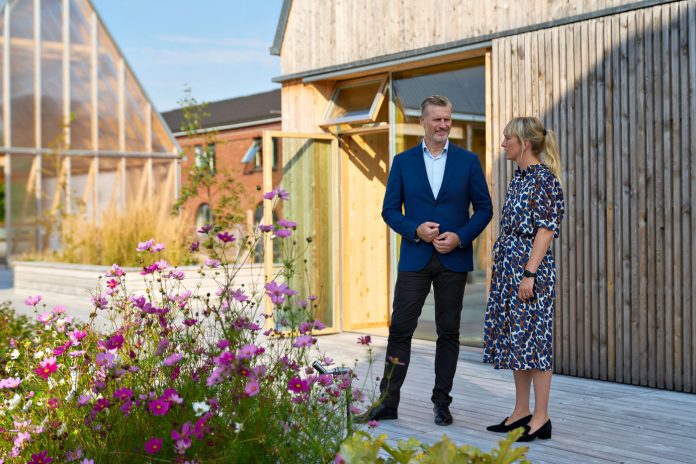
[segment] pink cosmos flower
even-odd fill
[[[209,267],[213,268],[217,268],[221,265],[220,261],[212,258],[207,258],[204,264]]]
[[[260,388],[259,384],[257,380],[252,380],[247,383],[247,384],[245,388],[245,392],[247,396],[252,397],[258,394],[260,390]]]
[[[45,312],[37,316],[37,320],[42,323],[44,324],[48,324],[53,318],[53,314],[49,312]]]
[[[57,365],[55,357],[51,357],[43,360],[39,365],[34,371],[38,376],[46,380],[50,377],[50,375],[56,371],[58,366]]]
[[[313,295],[309,295],[308,298],[309,301],[315,301],[317,298],[317,296]]]
[[[157,243],[151,247],[151,252],[154,252],[153,253],[162,251],[165,249],[165,245],[162,243]]]
[[[169,264],[166,260],[162,259],[155,262],[154,265],[155,265],[157,270],[160,271],[166,270],[169,266]]]
[[[108,271],[107,274],[108,277],[121,277],[125,275],[125,273],[117,264],[113,264],[111,270]]]
[[[221,349],[225,349],[231,345],[230,341],[225,339],[222,339],[217,342],[217,347]]]
[[[94,460],[93,459],[89,459],[85,458],[79,463],[82,464],[94,464]]]
[[[65,353],[71,346],[71,342],[67,341],[66,343],[57,347],[53,349],[53,353],[55,356],[59,356]]]
[[[145,452],[149,454],[155,454],[161,450],[163,441],[162,439],[156,437],[152,437],[145,443],[144,448]]]
[[[302,335],[297,337],[293,343],[293,346],[297,348],[306,347],[312,346],[314,344],[315,340],[311,335]]]
[[[92,302],[94,306],[98,309],[104,308],[108,305],[108,301],[103,295],[99,294],[92,296]]]
[[[170,407],[170,403],[163,399],[157,399],[150,402],[148,406],[153,415],[157,416],[161,416],[166,414]]]
[[[165,366],[172,366],[176,364],[182,360],[183,359],[183,355],[179,353],[173,353],[164,360],[162,364]]]
[[[266,232],[264,233],[271,232],[274,230],[274,226],[273,225],[269,225],[259,224],[259,226],[258,227],[261,232]]]
[[[275,233],[276,236],[281,238],[285,238],[290,237],[292,233],[291,230],[287,229],[277,229]]]
[[[279,285],[275,281],[271,281],[265,285],[266,293],[274,304],[282,304],[285,300],[285,296],[291,296],[297,294],[297,292],[291,289],[284,283]]]
[[[308,381],[304,379],[297,377],[293,377],[288,383],[288,389],[293,392],[298,393],[309,391],[310,386]]]
[[[151,249],[151,248],[154,244],[154,239],[150,239],[145,242],[139,242],[137,246],[137,251],[146,251]]]
[[[42,298],[39,294],[34,296],[28,296],[24,301],[25,305],[30,306],[35,306],[41,302]]]
[[[22,381],[19,377],[13,378],[14,377],[10,377],[5,379],[0,379],[0,389],[7,389],[14,388],[20,385]]]
[[[247,359],[251,358],[255,355],[256,355],[258,348],[256,345],[252,344],[247,344],[243,346],[239,349],[238,355],[239,359]]]
[[[181,433],[175,429],[171,431],[171,439],[175,442],[175,451],[179,454],[185,454],[186,450],[191,446],[191,435],[193,431],[191,423],[187,421],[182,427]]]
[[[69,337],[71,341],[75,344],[87,336],[87,335],[86,331],[75,330],[69,334]]]
[[[158,342],[158,346],[155,352],[155,355],[159,355],[163,354],[169,345],[169,341],[167,338],[163,338]]]
[[[191,252],[194,252],[198,250],[200,246],[200,244],[198,241],[194,241],[190,244],[189,248]]]
[[[116,288],[119,284],[119,282],[115,279],[112,278],[106,282],[107,288],[108,286],[111,290],[112,289]]]
[[[231,293],[232,297],[237,301],[241,303],[242,303],[248,300],[249,298],[243,291],[242,289],[238,289]]]
[[[62,305],[56,305],[52,310],[53,313],[57,315],[64,314],[66,311],[66,307]]]
[[[97,365],[102,366],[111,366],[115,360],[115,355],[112,353],[107,352],[103,352],[101,353],[97,353],[95,357],[95,361]]]
[[[52,458],[48,456],[48,452],[44,450],[36,454],[31,454],[31,460],[26,464],[48,464],[53,462]]]
[[[363,345],[370,345],[371,343],[371,336],[369,335],[365,335],[367,336],[363,336],[359,337],[357,343]]]
[[[275,189],[269,192],[266,192],[263,196],[264,199],[272,200],[276,195],[282,200],[287,200],[289,197],[289,193],[279,187],[276,187]]]
[[[99,398],[96,402],[93,407],[93,411],[98,412],[100,412],[108,408],[111,404],[109,400],[105,398]]]
[[[378,426],[379,424],[379,422],[375,420],[370,420],[367,424],[369,428],[374,428]]]

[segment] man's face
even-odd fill
[[[441,145],[445,143],[451,129],[452,123],[451,119],[452,109],[450,106],[442,106],[428,105],[420,119],[420,122],[424,129],[426,142],[437,145]]]

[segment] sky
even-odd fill
[[[193,96],[199,101],[208,102],[252,94],[278,88],[279,84],[274,83],[270,80],[280,74],[279,57],[271,55],[269,49],[273,42],[282,4],[282,0],[170,0],[91,0],[93,4],[156,108],[161,112],[176,108],[187,84],[191,88]]]

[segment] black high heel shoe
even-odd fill
[[[523,426],[527,424],[531,420],[532,416],[531,414],[508,425],[506,425],[506,421],[509,420],[507,416],[501,423],[489,426],[485,429],[492,432],[501,432],[506,433],[510,431]]]
[[[546,439],[550,439],[552,435],[552,426],[550,418],[547,422],[533,433],[530,434],[530,427],[526,424],[524,434],[516,441],[521,442],[529,442],[534,440],[537,438],[544,440]]]

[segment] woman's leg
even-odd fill
[[[516,398],[514,411],[509,417],[506,423],[508,425],[530,414],[530,408],[529,403],[532,380],[532,370],[514,370],[513,373],[515,384],[515,390]]]
[[[548,406],[552,375],[552,370],[541,371],[537,369],[530,370],[533,380],[534,386],[535,404],[533,417],[528,425],[532,433],[545,424],[549,420],[548,411]]]

